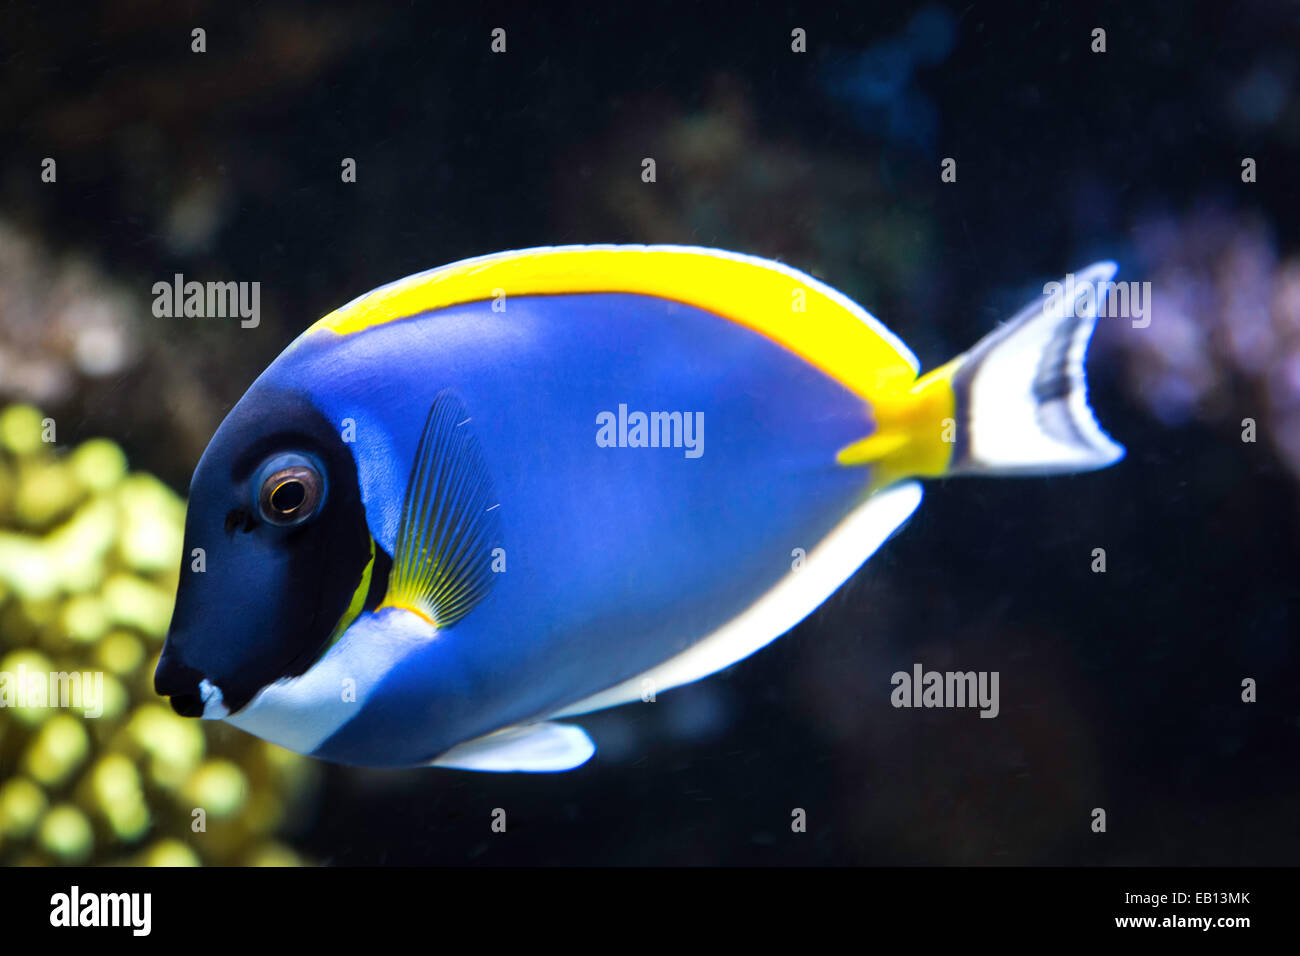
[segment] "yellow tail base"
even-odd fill
[[[933,477],[945,474],[951,461],[956,437],[955,396],[952,386],[952,377],[959,363],[956,359],[911,382],[909,387],[888,391],[872,397],[871,404],[877,426],[875,433],[840,450],[836,457],[837,463],[844,466],[871,466],[873,470],[871,490],[878,490],[906,477]]]

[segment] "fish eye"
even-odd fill
[[[297,454],[282,454],[268,459],[258,470],[253,486],[256,494],[256,509],[261,518],[271,524],[283,527],[297,525],[308,519],[319,509],[325,494],[325,483],[322,471],[309,457]]]

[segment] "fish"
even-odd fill
[[[1032,302],[964,353],[926,373],[901,339],[849,297],[792,266],[749,255],[688,245],[589,245],[534,248],[480,256],[412,275],[358,297],[307,328],[263,371],[220,424],[196,466],[189,492],[180,583],[154,686],[179,715],[222,721],[298,753],[343,765],[532,772],[569,771],[592,758],[596,745],[572,717],[656,696],[729,667],[787,633],[828,599],[907,521],[922,501],[922,481],[958,475],[1046,475],[1099,469],[1121,460],[1125,450],[1101,429],[1088,403],[1084,363],[1102,289],[1119,267],[1102,261],[1075,275],[1067,291]]]

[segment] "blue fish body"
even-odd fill
[[[506,568],[475,612],[388,676],[379,698],[396,702],[379,712],[368,707],[323,746],[322,755],[349,760],[380,739],[393,746],[392,763],[412,762],[431,741],[454,743],[491,730],[579,699],[645,670],[733,617],[791,569],[791,552],[821,539],[862,493],[863,475],[834,465],[835,452],[871,430],[862,401],[769,340],[693,307],[646,296],[607,294],[513,299],[502,314],[479,302],[392,324],[340,342],[305,342],[269,370],[270,381],[313,392],[331,420],[356,419],[356,455],[375,471],[361,482],[368,518],[377,542],[392,554],[401,495],[429,400],[428,382],[456,382],[497,484]],[[703,415],[703,455],[687,459],[684,448],[598,447],[596,415],[636,396],[652,409]],[[386,721],[398,721],[410,731],[400,736],[382,732]],[[510,361],[503,363],[495,343],[509,344]],[[571,341],[574,326],[584,329],[581,348]],[[431,715],[428,701],[445,702]]]
[[[979,435],[939,445],[938,410],[956,425],[965,401],[990,389],[970,364],[957,363],[916,381],[912,355],[874,325],[863,329],[886,364],[878,394],[827,371],[835,348],[795,341],[786,325],[757,328],[691,301],[631,290],[486,296],[368,322],[344,335],[314,327],[285,351],[250,388],[214,438],[196,473],[196,490],[234,485],[233,501],[260,493],[242,485],[259,472],[226,464],[259,430],[276,466],[273,495],[316,467],[325,475],[319,514],[285,532],[261,526],[254,511],[228,541],[264,536],[278,555],[298,537],[330,531],[330,542],[296,549],[285,564],[296,602],[307,601],[308,552],[360,554],[359,539],[393,565],[392,578],[443,565],[442,591],[462,596],[453,622],[431,603],[380,597],[379,561],[329,573],[358,583],[348,612],[337,613],[347,594],[309,612],[315,623],[276,652],[284,660],[248,687],[221,674],[243,671],[234,651],[200,653],[194,617],[209,616],[236,583],[185,580],[158,680],[161,693],[301,752],[348,764],[402,766],[437,763],[474,769],[566,769],[591,755],[585,734],[549,719],[635,698],[639,679],[660,690],[731,663],[782,633],[812,610],[906,518],[921,497],[911,475],[997,469],[1000,462],[978,460]],[[446,493],[448,518],[417,547],[407,543],[422,501]],[[1041,461],[1041,471],[1099,467],[1118,455],[1089,433],[1077,461]],[[215,534],[215,518],[195,494],[185,548]],[[311,416],[298,443],[261,421],[276,410],[282,417]],[[477,534],[474,554],[457,558],[436,550],[458,535]],[[433,452],[453,446],[475,461],[464,477]],[[1066,316],[1052,325],[1085,343],[1093,324]],[[335,515],[346,488],[354,488],[360,507]],[[451,391],[441,420],[439,439],[430,405]],[[856,520],[858,551],[838,533]],[[1082,383],[1082,366],[1059,371],[1066,381]],[[943,456],[940,471],[914,464]],[[255,629],[233,643],[257,641]]]

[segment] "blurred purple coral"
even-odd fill
[[[1212,205],[1180,218],[1165,215],[1149,217],[1135,228],[1136,254],[1152,284],[1149,326],[1141,329],[1113,323],[1107,339],[1125,353],[1129,390],[1164,423],[1179,424],[1194,420],[1215,423],[1255,418],[1261,438],[1267,436],[1294,475],[1300,478],[1300,258],[1279,259],[1270,231],[1261,223]]]

